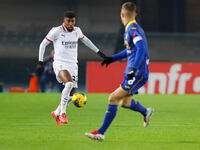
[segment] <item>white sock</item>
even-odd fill
[[[59,104],[57,108],[54,112],[56,116],[60,115],[61,109],[61,105]]]
[[[71,82],[67,82],[65,85],[65,87],[62,92],[61,101],[60,105],[61,103],[61,110],[60,114],[65,113],[66,113],[66,106],[67,106],[69,102],[68,102],[70,99],[70,93],[73,87],[73,83]]]
[[[73,96],[69,96],[68,101],[66,104],[66,109],[68,107],[71,101],[72,97]]]

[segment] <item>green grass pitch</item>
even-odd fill
[[[143,126],[142,116],[139,114],[127,109],[119,108],[115,119],[106,134],[104,142],[100,142],[89,139],[84,134],[85,132],[92,131],[99,128],[103,120],[107,105],[108,94],[87,94],[88,98],[88,104],[83,108],[77,108],[71,103],[68,109],[67,114],[69,122],[67,125],[59,126],[55,125],[55,120],[51,117],[50,112],[56,108],[60,100],[60,94],[16,94],[2,93],[0,96],[0,150],[82,150],[200,150],[200,95],[141,95],[135,96],[143,105],[155,107],[155,112],[152,118],[151,125],[145,129]]]

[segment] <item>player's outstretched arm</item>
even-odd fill
[[[101,57],[104,59],[106,58],[106,55],[102,52],[92,43],[90,39],[88,39],[85,35],[83,39],[80,40],[84,43],[84,44],[96,53]]]
[[[101,64],[102,66],[106,65],[106,67],[111,63],[122,59],[127,57],[127,51],[126,53],[127,49],[124,49],[124,50],[116,54],[112,55],[112,57],[107,57],[103,60]]]
[[[46,46],[51,42],[49,41],[45,38],[41,43],[39,49],[39,61],[43,62],[44,55]]]
[[[51,42],[49,41],[45,38],[41,43],[39,49],[39,61],[37,65],[36,72],[38,76],[41,76],[44,70],[43,61],[45,50],[46,46]]]

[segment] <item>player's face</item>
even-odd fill
[[[64,23],[68,30],[73,30],[74,24],[75,26],[76,21],[75,17],[71,18],[66,17],[65,19],[64,17]]]

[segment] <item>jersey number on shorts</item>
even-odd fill
[[[78,78],[78,76],[72,76],[72,80],[77,82]]]

